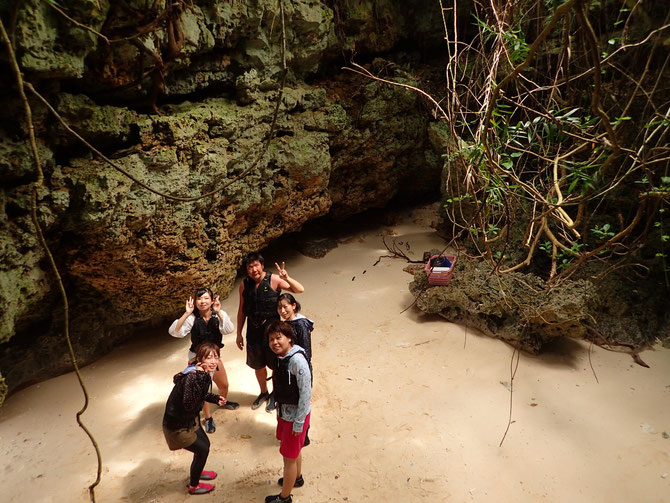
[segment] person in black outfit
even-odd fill
[[[241,351],[244,347],[244,340],[242,335],[243,325],[248,321],[246,334],[247,352],[246,364],[254,370],[261,392],[252,404],[252,409],[257,409],[265,402],[270,400],[267,384],[267,367],[274,369],[276,358],[269,348],[266,328],[271,322],[279,320],[279,316],[277,312],[277,301],[282,289],[295,293],[304,293],[304,287],[297,281],[289,276],[285,268],[284,262],[280,265],[275,263],[279,274],[273,274],[265,271],[263,257],[258,253],[247,253],[242,260],[248,276],[242,282],[240,286],[240,299],[237,318],[237,333],[236,344]]]
[[[201,288],[196,291],[195,296],[190,298],[186,301],[184,314],[173,322],[168,331],[173,337],[182,338],[190,334],[191,344],[188,353],[188,363],[192,363],[195,358],[195,352],[198,346],[206,341],[216,344],[219,348],[223,348],[223,335],[233,333],[234,326],[227,313],[222,309],[219,298],[213,294],[210,288]],[[217,386],[220,395],[227,399],[225,409],[233,410],[239,407],[238,403],[228,399],[229,382],[225,368],[220,359],[212,376],[213,380]],[[206,433],[214,433],[216,428],[208,402],[203,409],[205,420]]]
[[[307,360],[311,363],[312,348],[311,341],[311,336],[314,326],[314,322],[300,313],[301,307],[300,303],[296,300],[294,296],[288,293],[282,293],[278,298],[277,310],[282,320],[288,322],[293,329],[295,336],[294,343],[304,349]]]
[[[212,382],[209,372],[215,371],[220,356],[218,345],[211,343],[203,343],[196,349],[196,362],[174,376],[174,387],[168,398],[163,419],[163,430],[166,441],[170,450],[186,449],[194,454],[190,470],[190,479],[188,487],[189,494],[205,494],[211,492],[215,485],[198,482],[202,480],[213,480],[217,474],[213,471],[204,471],[209,452],[210,441],[201,426],[199,416],[205,401],[223,406],[227,401],[224,397],[210,393]]]

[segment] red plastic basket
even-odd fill
[[[457,256],[449,254],[445,254],[443,255],[432,255],[426,264],[425,269],[429,285],[442,285],[444,286],[449,284],[452,278]],[[445,258],[450,262],[451,266],[447,267],[432,266],[434,260],[439,258]]]

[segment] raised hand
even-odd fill
[[[277,262],[275,262],[275,265],[278,270],[278,274],[281,279],[286,281],[288,277],[288,274],[285,268],[285,262],[281,262],[281,268]]]
[[[278,271],[278,277],[285,284],[280,284],[281,288],[285,289],[294,293],[301,293],[305,291],[304,287],[297,281],[293,278],[289,277],[288,273],[285,268],[285,262],[281,262],[281,266],[275,261],[275,265]],[[288,284],[288,286],[285,285]]]
[[[212,309],[214,313],[219,314],[219,313],[221,309],[221,305],[220,300],[218,295],[214,300],[212,304]]]
[[[194,309],[194,301],[192,297],[188,297],[190,298],[186,300],[185,307],[185,312],[189,315],[193,313]]]

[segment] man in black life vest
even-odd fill
[[[241,351],[244,347],[244,340],[242,334],[242,329],[247,321],[246,341],[247,345],[247,365],[255,370],[256,377],[260,387],[260,393],[252,405],[252,409],[257,409],[270,398],[267,386],[267,367],[274,368],[276,361],[276,356],[269,350],[268,340],[265,330],[270,323],[279,319],[277,308],[278,299],[282,289],[295,293],[304,293],[304,287],[297,281],[290,277],[286,271],[284,261],[281,265],[274,263],[278,270],[278,274],[273,274],[265,271],[263,257],[258,253],[251,252],[246,254],[243,259],[243,263],[248,275],[240,285],[240,299],[237,318],[237,333],[236,344]]]

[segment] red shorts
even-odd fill
[[[276,437],[281,442],[279,451],[282,456],[292,459],[296,459],[299,455],[304,444],[307,431],[309,427],[311,412],[306,416],[302,431],[300,434],[293,436],[293,422],[286,421],[281,418],[278,418]]]

